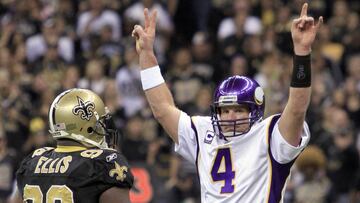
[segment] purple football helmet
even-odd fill
[[[216,133],[221,137],[232,137],[241,135],[247,133],[255,122],[262,120],[264,114],[265,102],[264,91],[256,81],[247,77],[238,75],[227,78],[226,80],[222,81],[215,91],[214,96],[214,101],[212,107],[212,124]],[[244,105],[248,107],[249,113],[249,117],[240,119],[230,120],[220,120],[220,108],[226,106],[233,106],[235,105]],[[244,124],[249,124],[249,130],[242,132],[236,132],[236,126]],[[233,126],[233,131],[229,133],[222,132],[222,126]]]

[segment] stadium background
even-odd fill
[[[48,132],[47,113],[54,96],[66,89],[77,87],[91,89],[100,95],[113,113],[117,127],[122,129],[123,133],[121,149],[130,162],[137,180],[131,196],[133,202],[199,202],[199,187],[194,166],[173,153],[172,143],[153,118],[144,98],[139,77],[138,59],[134,47],[134,40],[130,35],[134,25],[142,22],[144,6],[158,9],[158,20],[155,50],[164,76],[174,96],[176,104],[187,113],[194,115],[208,115],[214,85],[227,76],[237,74],[254,77],[266,91],[266,116],[280,112],[286,102],[292,63],[292,46],[290,30],[291,21],[299,12],[304,0],[137,0],[0,0],[0,193],[0,202],[5,202],[13,188],[14,174],[21,159],[34,149],[54,143]],[[309,4],[309,14],[317,18],[323,14],[325,22],[318,34],[312,53],[312,63],[313,75],[311,104],[306,118],[312,133],[311,145],[298,160],[285,194],[285,202],[360,202],[359,160],[360,142],[360,0],[311,0]]]

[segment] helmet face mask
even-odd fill
[[[110,148],[112,148],[117,149],[119,145],[120,134],[119,130],[117,130],[114,122],[112,117],[108,112],[106,115],[102,117],[99,121],[99,125],[100,125],[102,129],[105,129],[105,135],[104,133],[106,143],[107,143]],[[98,133],[96,129],[95,128],[95,133],[96,133],[101,134],[99,133]]]
[[[107,122],[111,117],[101,98],[90,90],[74,88],[66,91],[58,95],[53,102],[49,111],[49,124],[50,128],[49,132],[51,133],[55,140],[64,139],[70,139],[80,143],[87,147],[107,148],[108,146],[107,140],[111,140],[108,137],[117,135],[111,131],[117,131],[112,129],[108,129]]]
[[[216,134],[223,138],[232,137],[238,136],[246,133],[250,130],[253,124],[261,120],[263,116],[264,112],[265,102],[264,97],[264,93],[262,89],[256,81],[246,77],[242,76],[233,76],[225,80],[219,85],[214,94],[214,101],[211,107],[212,111],[212,116],[211,118],[213,127]],[[222,120],[220,116],[221,108],[227,106],[244,106],[248,109],[249,113],[248,117],[243,118],[228,120]],[[232,130],[229,130],[229,126],[230,126]],[[237,129],[241,129],[240,131]]]

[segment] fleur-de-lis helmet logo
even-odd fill
[[[81,119],[89,121],[92,116],[94,115],[93,111],[95,108],[95,104],[93,102],[89,101],[84,102],[78,95],[77,97],[78,105],[75,106],[72,111],[76,115],[80,115],[80,117]]]

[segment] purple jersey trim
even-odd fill
[[[271,162],[271,179],[270,192],[269,196],[268,203],[279,203],[282,197],[282,191],[284,187],[286,180],[290,173],[290,169],[293,164],[295,160],[295,159],[290,162],[285,164],[281,164],[276,161],[273,156],[271,152],[271,146],[270,142],[273,130],[276,123],[280,117],[280,115],[275,115],[272,119],[269,127],[268,144],[269,142],[268,152]]]
[[[195,163],[198,176],[197,176],[199,180],[200,183],[200,177],[198,165],[199,151],[199,141],[198,134],[197,130],[193,121],[193,117],[191,117],[191,127],[193,130],[195,134],[196,138],[197,147],[196,154],[196,158]]]

